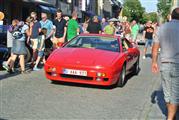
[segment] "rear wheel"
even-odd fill
[[[117,85],[119,87],[123,87],[125,83],[126,75],[126,66],[124,64],[123,67],[118,80]]]

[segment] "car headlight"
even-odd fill
[[[103,73],[98,72],[97,75],[97,77],[105,77],[106,75],[107,74]]]
[[[56,72],[56,68],[54,67],[49,67],[48,70],[52,72]]]

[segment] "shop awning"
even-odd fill
[[[25,2],[30,2],[39,3],[46,4],[50,4],[48,2],[41,0],[22,0]]]
[[[52,13],[56,13],[57,9],[51,4],[50,3],[43,0],[23,0],[23,2],[32,3],[34,3],[41,8],[42,12]]]
[[[83,11],[83,12],[86,16],[91,17],[95,16],[95,14],[91,11]]]
[[[39,5],[39,6],[42,10],[42,12],[52,13],[56,13],[57,9],[56,8],[43,5]]]

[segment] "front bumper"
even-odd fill
[[[48,79],[54,81],[70,82],[74,83],[78,83],[94,85],[108,86],[112,85],[116,83],[118,79],[119,73],[111,71],[96,69],[91,69],[87,68],[89,69],[80,68],[80,66],[74,66],[76,67],[71,66],[61,67],[56,67],[56,71],[49,71],[49,67],[53,67],[46,64],[44,68],[45,70],[45,74],[47,78]],[[66,68],[79,70],[83,70],[87,71],[87,76],[68,75],[63,73],[63,69]],[[98,77],[97,74],[99,72],[107,74],[103,77]]]

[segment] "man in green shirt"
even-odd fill
[[[115,31],[114,22],[110,21],[109,24],[110,25],[108,25],[104,28],[104,32],[105,34],[114,35]]]
[[[78,13],[74,12],[72,14],[72,20],[71,18],[68,22],[67,31],[67,40],[69,41],[73,38],[79,34],[79,28],[78,23],[76,19],[77,19],[77,14]]]
[[[133,20],[132,23],[131,31],[132,39],[133,42],[136,42],[137,37],[139,29],[139,25],[137,24],[135,20]]]

